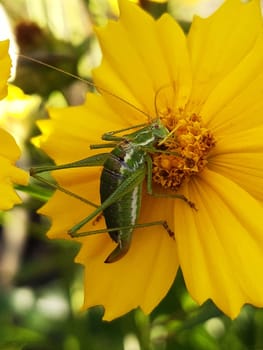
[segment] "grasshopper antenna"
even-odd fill
[[[151,120],[152,118],[150,115],[134,105],[128,101],[119,96],[118,96],[104,88],[101,87],[87,80],[69,72],[64,71],[64,70],[52,65],[32,57],[21,54],[18,54],[18,56],[25,59],[44,66],[51,69],[55,70],[65,75],[69,76],[82,82],[89,86],[94,88],[94,87],[99,91],[104,92],[113,97],[124,103],[132,108],[136,110],[148,118],[148,120]]]
[[[175,83],[173,82],[172,84],[168,83],[159,87],[157,91],[156,92],[154,102],[155,112],[157,116],[158,114],[157,100],[160,94],[164,89],[172,86],[174,90],[176,90],[175,87]]]

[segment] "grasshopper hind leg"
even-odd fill
[[[107,233],[125,229],[141,229],[146,227],[157,226],[162,226],[171,238],[175,241],[175,234],[173,230],[169,226],[166,220],[161,220],[152,222],[137,224],[130,226],[111,228],[109,229],[107,228],[84,232],[78,232],[74,230],[69,230],[69,234],[72,238],[89,236],[90,235]],[[116,238],[117,245],[115,248],[104,261],[106,263],[112,263],[117,261],[121,259],[125,254],[126,256],[131,244],[132,234],[128,240],[127,237],[124,239],[119,238],[118,241]],[[95,225],[98,218],[99,221],[102,216],[103,215],[99,215],[95,220]]]
[[[112,263],[117,261],[123,257],[127,253],[130,248],[132,237],[131,235],[129,240],[126,240],[128,239],[122,240],[120,239],[117,246],[110,254],[105,260],[104,263]],[[175,235],[174,233],[169,226],[167,222],[168,221],[156,221],[158,222],[153,222],[142,224],[140,224],[134,225],[134,229],[138,228],[142,228],[152,226],[162,225],[163,227],[167,232],[170,237],[175,240]]]
[[[171,230],[167,222],[168,221],[163,221],[162,225],[163,225],[164,228],[167,232],[169,236],[175,240],[175,235],[174,231]]]

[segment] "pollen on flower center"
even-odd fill
[[[179,110],[176,112],[167,109],[160,114],[160,117],[163,123],[170,132],[167,138],[160,142],[158,146],[163,153],[156,153],[152,154],[153,168],[153,181],[166,189],[169,189],[174,191],[178,190],[180,186],[192,176],[198,174],[206,166],[208,153],[215,145],[215,139],[211,131],[204,127],[200,116],[193,114],[185,115],[184,110]]]

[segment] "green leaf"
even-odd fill
[[[13,350],[22,349],[26,344],[33,343],[38,343],[43,341],[43,338],[41,334],[35,331],[28,329],[11,325],[5,325],[0,327],[0,350]]]

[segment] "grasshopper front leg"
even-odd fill
[[[126,131],[130,130],[135,129],[146,126],[148,124],[144,123],[142,124],[140,124],[117,130],[108,132],[102,135],[102,140],[109,141],[120,141],[124,140],[125,137],[123,136],[115,136],[115,135],[123,132]]]
[[[168,193],[170,194],[153,193],[152,186],[152,160],[149,154],[146,158],[147,168],[147,193],[155,197],[160,197],[160,198],[164,197],[169,198],[173,198],[182,200],[187,203],[190,207],[196,210],[198,210],[197,209],[194,203],[188,199],[188,198],[181,194],[174,194]],[[158,150],[155,151],[158,152]]]

